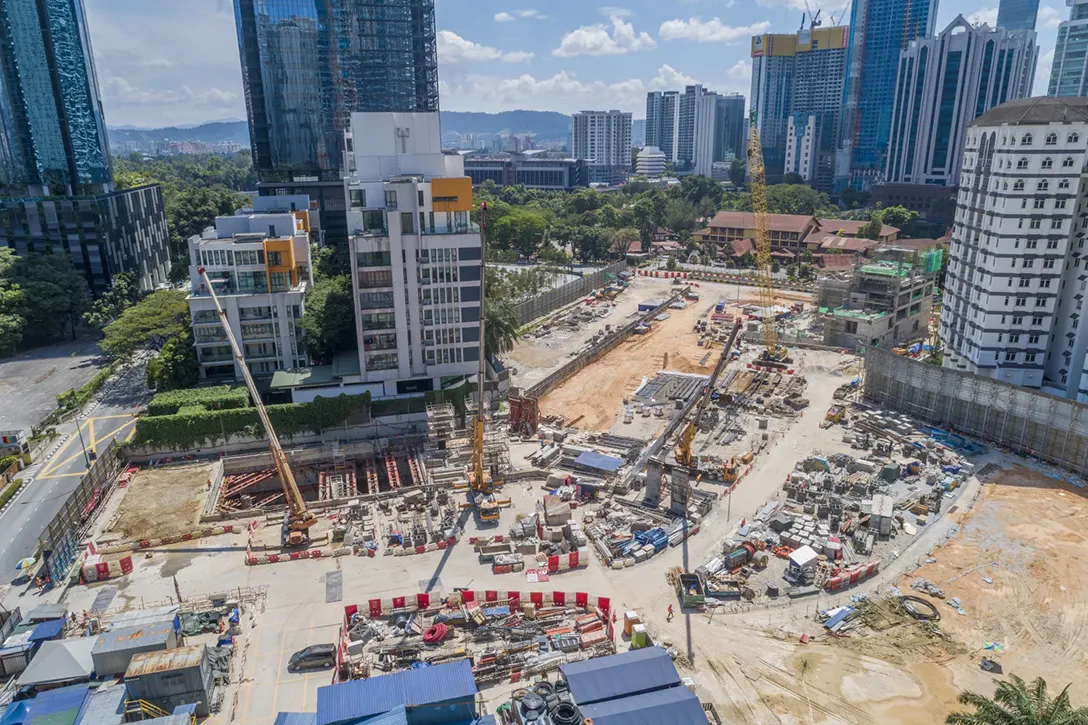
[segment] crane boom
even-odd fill
[[[750,119],[749,142],[749,161],[750,193],[755,222],[756,237],[755,244],[757,267],[756,276],[758,281],[762,311],[762,327],[765,349],[764,358],[769,361],[783,360],[787,353],[779,347],[775,313],[775,294],[772,277],[772,260],[769,228],[765,170],[760,137],[758,132],[756,111],[752,109]]]
[[[316,523],[316,516],[308,509],[297,484],[285,453],[282,448],[248,367],[240,347],[205,269],[201,266],[198,271],[207,288],[229,341],[234,356],[240,365],[245,382],[269,441],[274,466],[280,478],[284,492],[288,510],[287,526],[291,531],[305,532]]]
[[[675,453],[677,462],[682,465],[690,467],[694,464],[694,457],[692,447],[700,419],[712,397],[717,382],[728,361],[729,356],[741,328],[741,323],[738,319],[734,327],[718,361],[713,370],[706,387],[692,417],[688,421],[678,440]]]

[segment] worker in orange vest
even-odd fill
[[[673,619],[674,615],[673,607],[671,603],[668,606],[667,616],[667,620],[669,623]]]

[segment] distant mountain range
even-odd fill
[[[555,112],[516,110],[498,113],[482,113],[441,111],[441,125],[443,133],[473,133],[482,135],[529,134],[539,141],[566,140],[571,130],[571,116]],[[217,121],[196,125],[147,129],[128,126],[108,128],[110,142],[116,145],[128,143],[150,146],[170,141],[182,141],[212,143],[229,142],[249,145],[248,124],[244,121]]]

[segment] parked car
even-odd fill
[[[317,668],[329,668],[334,666],[336,659],[336,647],[332,644],[319,644],[307,647],[294,653],[290,658],[288,664],[288,671]]]

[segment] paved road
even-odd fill
[[[87,459],[84,454],[84,447],[88,452],[104,450],[114,438],[130,436],[135,424],[134,412],[147,400],[145,364],[139,363],[128,366],[112,379],[79,419],[71,422],[59,427],[60,434],[70,436],[52,455],[42,462],[37,462],[23,472],[24,479],[34,478],[0,517],[0,531],[4,532],[6,541],[0,554],[0,581],[10,581],[16,578],[15,565],[20,559],[32,555],[37,547],[39,535],[60,509],[87,470]]]

